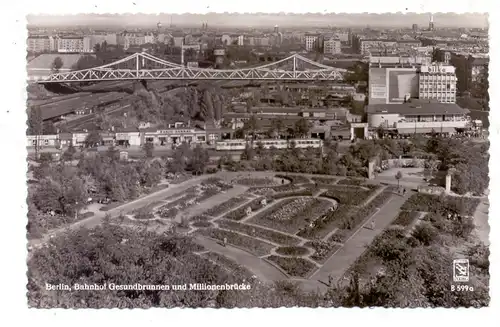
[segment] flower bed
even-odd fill
[[[476,198],[461,197],[449,196],[443,197],[436,195],[418,193],[411,196],[405,203],[402,208],[402,210],[428,212],[442,212],[442,210],[447,208],[463,210],[464,214],[468,216],[472,216],[480,202],[480,199]]]
[[[336,184],[341,185],[347,185],[360,186],[364,184],[365,182],[365,180],[357,179],[342,179]]]
[[[212,216],[217,217],[228,211],[233,209],[248,200],[246,197],[240,196],[238,197],[232,198],[216,206],[211,208],[204,213],[204,214]]]
[[[332,242],[318,241],[310,241],[305,244],[305,246],[309,247],[313,249],[314,249],[314,253],[309,257],[318,263],[322,264],[342,246]]]
[[[269,211],[262,212],[251,219],[252,223],[257,224],[281,231],[295,234],[299,229],[303,227],[316,217],[322,214],[333,205],[327,200],[314,198],[297,198],[295,199],[287,199],[281,202]]]
[[[368,190],[350,186],[342,186],[330,186],[328,190],[320,195],[324,197],[335,199],[341,204],[350,205],[360,205],[375,192],[378,187],[376,189],[375,187]]]
[[[306,196],[312,196],[314,193],[313,189],[309,189],[306,189],[293,192],[289,192],[273,194],[271,197],[274,199],[280,199],[289,197]]]
[[[232,275],[244,279],[249,279],[254,275],[250,271],[243,266],[240,265],[234,261],[224,256],[214,252],[208,252],[201,255],[204,257],[223,268]]]
[[[328,184],[326,185],[333,184],[337,184],[338,178],[328,177],[311,177],[311,180],[316,183],[321,184]]]
[[[397,217],[391,224],[392,225],[398,225],[403,227],[407,227],[411,225],[418,217],[420,213],[413,211],[400,211],[399,215]]]
[[[261,201],[265,198],[263,197],[256,199],[245,205],[226,214],[224,217],[225,218],[233,220],[240,220],[246,217],[246,212],[248,206],[252,209],[252,212],[256,211],[262,208]],[[273,199],[271,199],[267,198],[266,200],[268,205],[273,202]]]
[[[194,204],[197,196],[196,194],[190,193],[192,194],[187,194],[176,200],[164,205],[157,209],[157,213],[161,218],[170,219],[175,218],[178,213],[186,208],[191,205]]]
[[[165,201],[170,201],[172,200],[188,194],[196,194],[198,187],[197,186],[193,186],[181,192],[171,195],[162,199]]]
[[[219,229],[211,228],[206,229],[202,229],[195,232],[198,234],[216,239],[222,242],[226,238],[228,243],[237,246],[246,250],[258,256],[263,256],[269,253],[274,246],[259,240],[233,232]]]
[[[340,204],[336,210],[331,210],[322,215],[312,222],[307,226],[301,229],[297,234],[298,236],[311,239],[316,238],[322,238],[326,236],[330,231],[339,226],[342,220],[343,219],[348,216],[353,207]]]
[[[273,262],[282,268],[288,275],[296,277],[307,277],[310,273],[316,269],[316,266],[308,260],[301,258],[287,257],[283,257],[271,255],[265,258],[272,262]]]
[[[291,183],[297,184],[310,183],[310,181],[307,177],[299,175],[288,175],[278,174],[274,176],[276,177],[276,178],[288,180]]]
[[[375,197],[371,202],[364,206],[359,208],[358,210],[354,210],[351,214],[342,220],[342,224],[341,229],[332,236],[331,240],[342,243],[349,237],[353,234],[359,225],[368,218],[369,218],[376,213],[376,209],[384,205],[393,195],[393,193],[384,191]],[[340,230],[346,230],[349,232],[340,232]]]
[[[288,246],[286,247],[280,247],[275,250],[277,254],[288,256],[301,256],[306,255],[310,252],[308,248],[304,247],[296,246]]]
[[[232,230],[246,234],[252,236],[261,238],[282,245],[295,245],[300,243],[300,239],[274,231],[255,226],[253,226],[229,220],[220,220],[216,222],[219,226],[221,228]]]
[[[249,192],[257,194],[266,194],[267,192],[276,193],[288,192],[292,192],[300,190],[300,187],[293,184],[286,184],[282,185],[269,187],[253,187],[247,190]]]

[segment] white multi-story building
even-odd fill
[[[28,52],[40,53],[41,52],[47,52],[51,50],[51,37],[47,36],[31,36],[27,38],[27,48]]]
[[[429,66],[423,66],[420,68],[419,79],[419,99],[432,99],[444,103],[456,103],[456,87],[457,79],[455,73],[455,67],[450,65],[440,65],[436,64]]]
[[[304,37],[305,47],[306,51],[311,51],[318,47],[319,34],[306,34]]]
[[[237,39],[238,45],[239,46],[243,46],[244,44],[244,35],[239,35]]]
[[[328,39],[330,40],[325,40],[323,45],[323,49],[325,54],[337,54],[341,53],[341,42],[339,39],[333,38]]]
[[[77,53],[84,52],[84,37],[66,36],[59,38],[57,44],[57,51],[63,53]]]

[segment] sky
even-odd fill
[[[199,26],[203,22],[207,22],[210,27],[270,27],[276,25],[287,27],[299,26],[304,27],[325,27],[329,26],[340,27],[359,27],[363,26],[378,27],[409,27],[413,24],[424,26],[428,25],[430,14],[419,14],[413,13],[397,14],[276,14],[256,13],[252,14],[230,13],[186,14],[174,14],[163,13],[156,15],[150,14],[116,15],[83,14],[75,15],[27,15],[27,21],[29,26],[84,26],[105,26],[115,27],[122,26],[153,27],[160,21],[165,27],[172,23],[177,26]],[[434,18],[435,27],[459,27],[472,28],[476,27],[483,28],[487,26],[487,15],[470,13],[465,14],[447,13],[435,13]]]

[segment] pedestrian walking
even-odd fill
[[[332,284],[332,279],[333,279],[331,275],[329,275],[328,278],[328,286],[331,286]]]
[[[281,178],[281,184],[283,185],[285,183],[283,178],[282,180]]]
[[[225,236],[223,239],[223,246],[226,247],[227,243],[227,239]]]
[[[375,226],[375,220],[372,220],[370,224],[371,229],[374,230]]]

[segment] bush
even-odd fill
[[[397,217],[392,223],[391,225],[397,225],[405,227],[407,227],[411,225],[419,215],[419,213],[418,212],[410,211],[400,211],[399,215]]]
[[[333,184],[337,184],[338,178],[324,177],[312,177],[311,180],[316,183],[321,184],[326,184],[328,185]]]
[[[473,198],[450,196],[440,196],[421,193],[418,193],[411,196],[402,207],[403,210],[412,211],[430,212],[437,213],[445,211],[450,211],[469,216],[473,215],[481,200],[477,198]]]
[[[248,225],[229,220],[220,220],[216,222],[219,226],[221,228],[232,230],[252,236],[257,237],[268,240],[275,243],[283,245],[295,245],[299,244],[301,240],[292,236],[287,235],[279,232],[266,229],[255,226]]]
[[[412,233],[412,236],[421,243],[426,246],[433,244],[436,240],[438,236],[436,229],[429,224],[424,222],[422,222],[422,223],[416,226]]]
[[[292,256],[301,256],[306,255],[310,252],[309,251],[307,248],[298,246],[289,246],[287,247],[280,247],[275,250],[277,254]]]
[[[357,179],[353,179],[347,178],[349,179],[344,179],[339,181],[337,184],[340,185],[345,185],[360,186],[364,184],[366,182],[363,180]]]
[[[301,258],[287,257],[283,257],[271,255],[265,258],[275,263],[291,276],[297,277],[301,277],[305,278],[312,272],[316,269],[316,266],[308,260]]]

